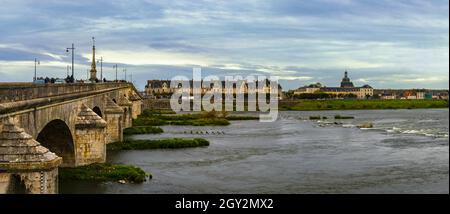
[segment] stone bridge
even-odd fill
[[[58,167],[73,167],[96,163],[103,163],[106,159],[106,144],[122,140],[123,129],[131,126],[132,119],[137,117],[141,113],[142,99],[133,85],[129,83],[63,84],[42,85],[4,83],[0,85],[0,193],[12,193],[21,191],[27,193],[58,193]]]

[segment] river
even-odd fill
[[[231,125],[222,127],[163,126],[165,133],[158,135],[137,135],[132,137],[139,139],[153,139],[173,137],[203,137],[211,141],[210,147],[172,150],[122,151],[108,153],[108,162],[136,165],[153,174],[153,179],[142,184],[95,183],[87,182],[65,182],[60,184],[60,193],[445,193],[449,194],[449,109],[420,109],[418,110],[372,110],[304,112],[299,111],[281,112],[277,121],[272,123],[263,123],[256,121],[233,121]],[[337,115],[354,116],[354,120],[340,120],[336,125],[333,116]],[[327,116],[329,119],[321,121],[311,121],[307,118],[311,115]],[[355,126],[366,122],[373,123],[374,129],[360,129]]]

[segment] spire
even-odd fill
[[[90,81],[96,81],[97,77],[96,76],[97,70],[96,72],[96,67],[95,50],[95,39],[96,38],[92,37],[93,45],[93,54],[91,67],[90,74]]]

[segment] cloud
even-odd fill
[[[190,1],[186,0],[96,1],[67,1],[45,0],[40,1],[4,0],[0,9],[0,28],[5,30],[0,38],[0,81],[21,81],[30,80],[22,73],[29,73],[30,68],[19,63],[37,58],[49,64],[42,73],[47,75],[64,73],[66,65],[70,63],[70,56],[63,51],[73,42],[76,47],[75,53],[76,69],[80,76],[84,75],[85,69],[89,67],[91,58],[91,36],[97,37],[97,56],[103,56],[109,76],[112,64],[117,63],[135,73],[141,86],[145,83],[145,79],[170,78],[173,73],[187,73],[193,65],[199,65],[205,68],[206,72],[222,74],[237,74],[244,75],[253,73],[277,75],[284,79],[287,88],[294,88],[310,82],[320,81],[328,85],[336,85],[345,69],[349,70],[357,83],[367,83],[377,87],[448,87],[449,53],[449,16],[448,1],[442,0],[381,1],[327,0],[302,1],[292,0],[256,0],[240,1],[236,0],[218,1],[208,0]]]
[[[140,50],[111,50],[107,49],[99,52],[99,55],[107,56],[104,61],[112,63],[114,62],[123,64],[134,65],[191,65],[206,66],[212,61],[206,57],[201,56],[197,55],[192,55],[180,53],[176,53],[160,51],[156,51],[151,49],[145,50],[144,49]],[[88,59],[92,57],[91,54],[84,54],[83,56]]]

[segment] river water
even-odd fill
[[[132,137],[139,139],[155,139],[173,137],[203,137],[211,141],[210,147],[172,150],[124,151],[108,153],[108,162],[136,165],[153,174],[153,179],[142,184],[95,183],[85,182],[67,182],[60,184],[60,193],[445,193],[449,194],[449,109],[415,110],[361,110],[357,111],[281,112],[277,121],[272,123],[263,123],[256,121],[234,121],[230,126],[218,127],[163,126],[165,133],[158,135],[137,135]],[[331,119],[320,121],[308,121],[310,115],[326,116]],[[336,114],[356,117],[351,120],[333,120]],[[361,129],[356,126],[367,122],[373,123],[374,129]]]

